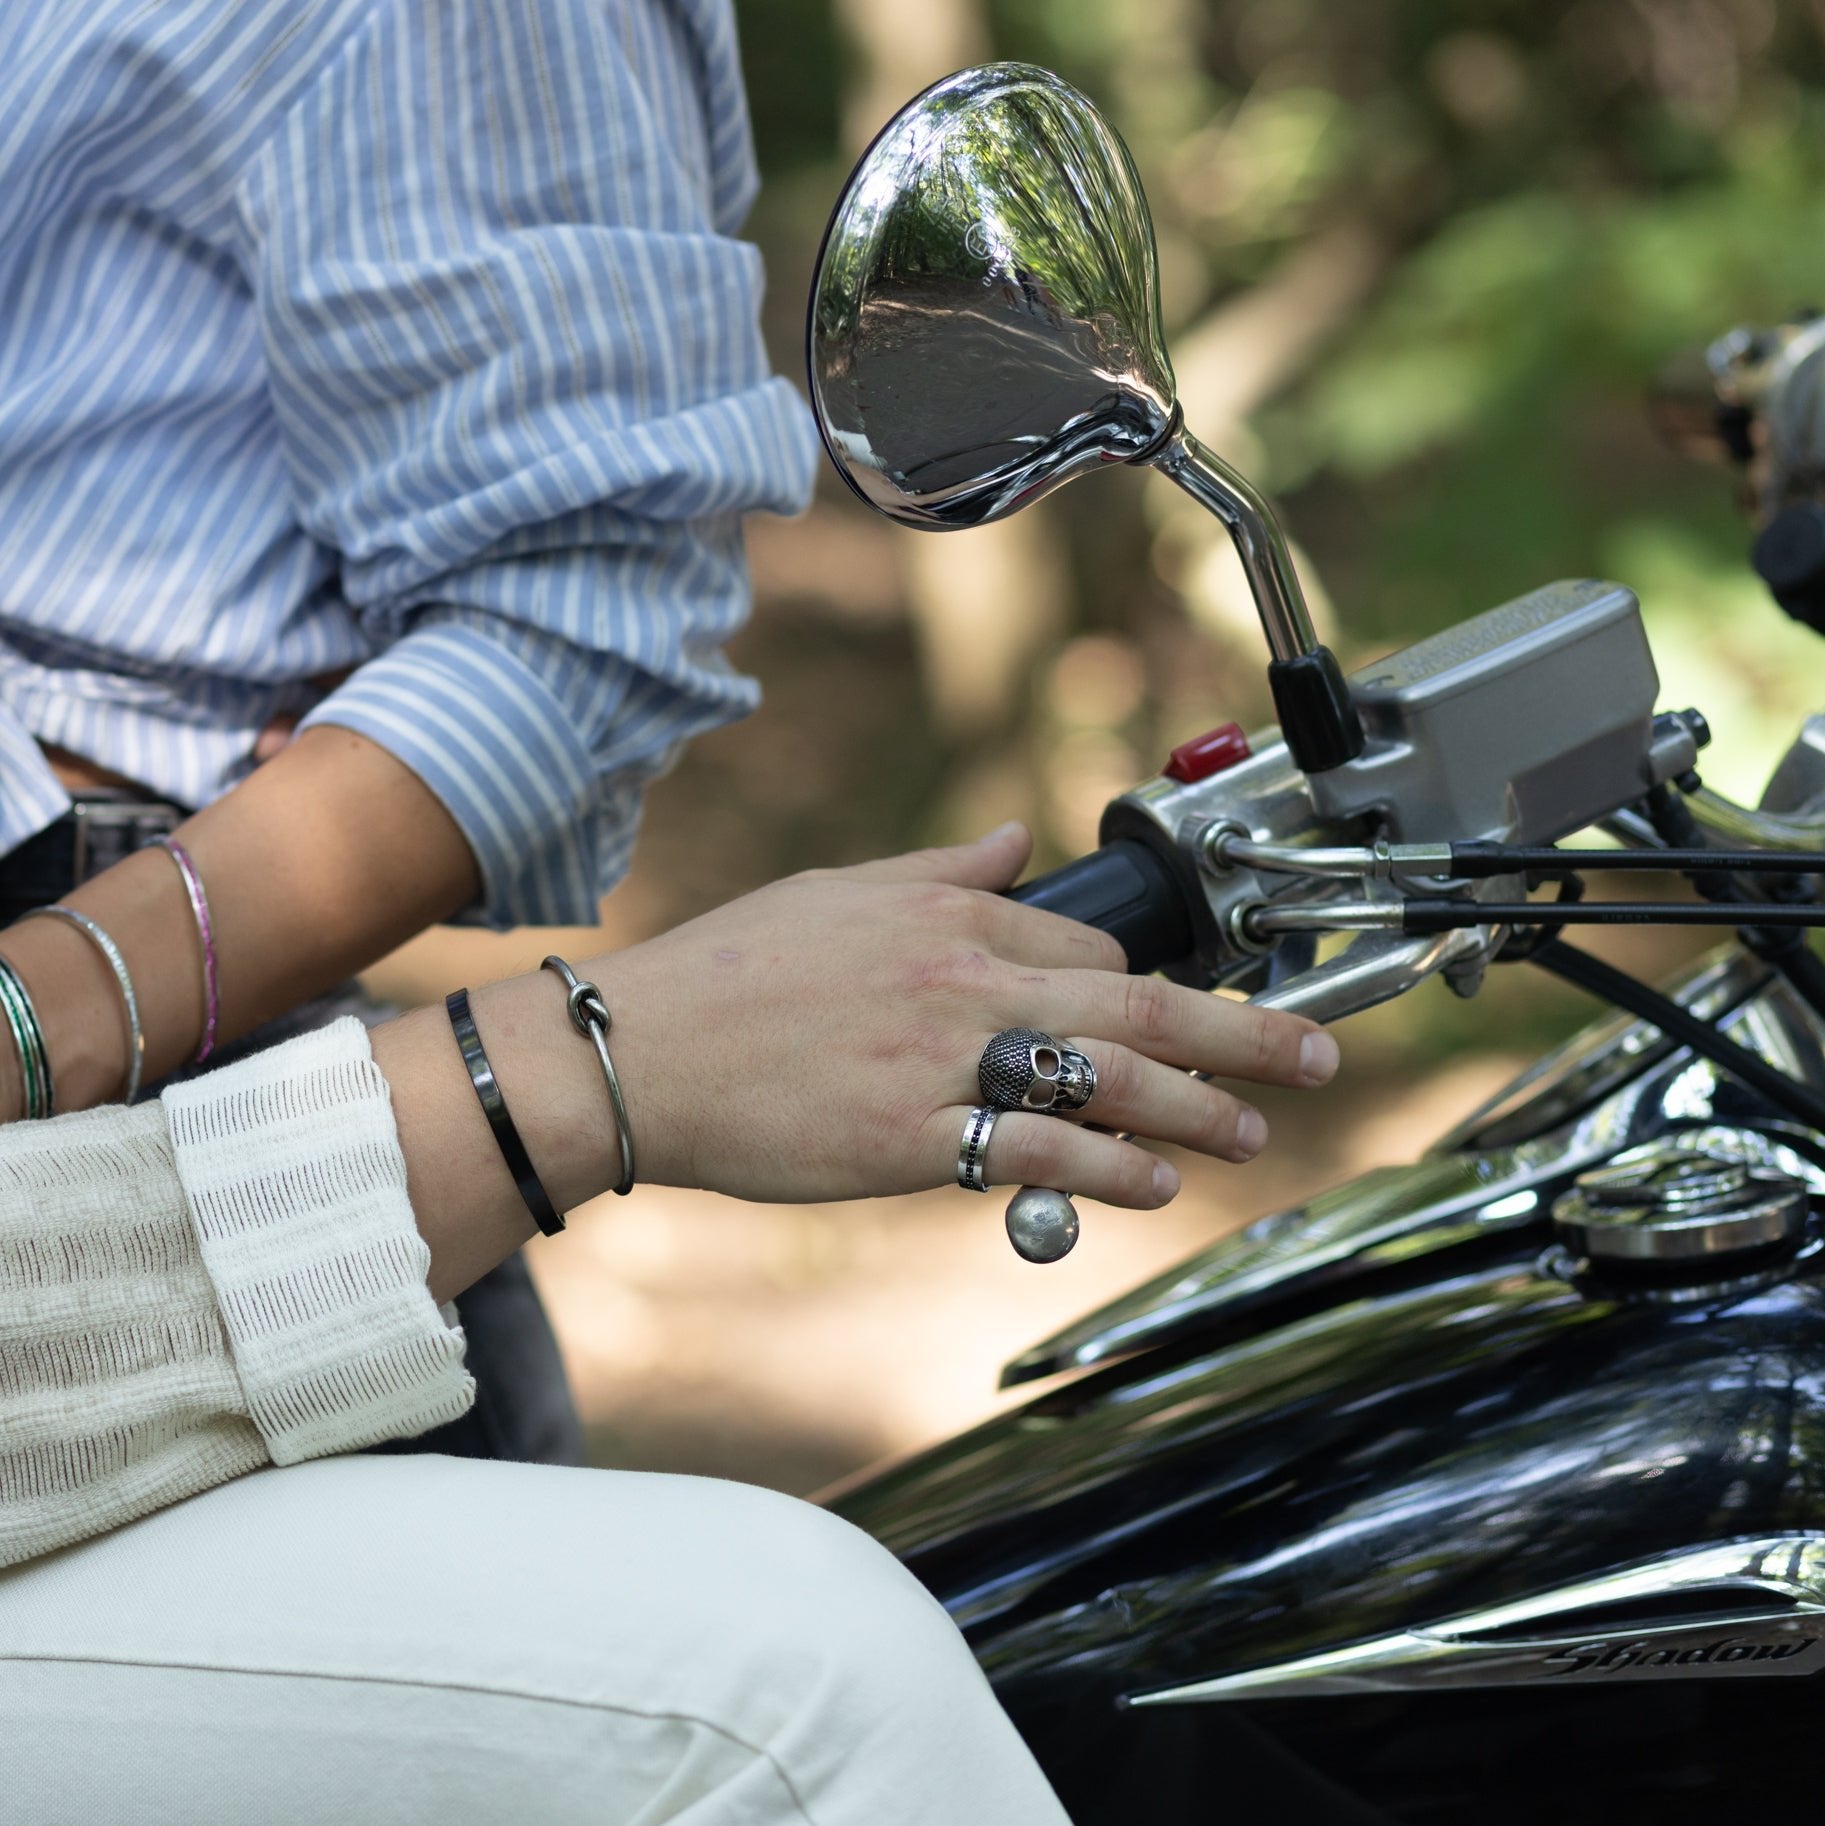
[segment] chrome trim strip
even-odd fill
[[[1287,1661],[1123,1698],[1124,1706],[1145,1707],[1251,1698],[1427,1691],[1579,1682],[1810,1675],[1825,1665],[1825,1537],[1797,1535],[1724,1544],[1642,1563],[1525,1600]],[[1663,1617],[1604,1629],[1600,1614],[1580,1630],[1590,1612],[1657,1600],[1665,1605]],[[1680,1608],[1705,1601],[1706,1615]]]

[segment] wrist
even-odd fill
[[[554,974],[541,969],[470,992],[473,1014],[497,1082],[538,1177],[559,1213],[566,1213],[614,1188],[621,1176],[621,1157],[615,1117],[592,1042],[576,1031],[569,1019],[564,986]],[[611,992],[608,983],[588,966],[578,965],[579,976],[598,983],[607,1002]],[[454,1052],[455,1041],[445,1017],[446,1040]],[[648,1163],[643,1149],[638,1160],[644,1174]],[[609,1045],[614,1053],[616,1036],[611,1026]],[[635,1119],[629,1099],[630,1128]]]
[[[535,1234],[535,1226],[482,1108],[445,1008],[440,1002],[375,1030],[373,1056],[390,1085],[412,1207],[432,1254],[431,1291],[442,1299],[468,1285]],[[564,987],[553,973],[540,970],[470,991],[470,1009],[492,1074],[539,1181],[556,1210],[566,1213],[613,1188],[620,1175],[620,1151],[613,1111],[593,1045],[569,1022]],[[641,1181],[666,1181],[675,1173],[667,1128],[646,1085],[646,1046],[623,1043],[623,1008],[642,1007],[641,1030],[649,1025],[626,953],[576,963],[578,975],[597,983],[614,1019],[608,1039],[625,1092]]]
[[[118,1098],[126,1085],[130,1061],[128,1030],[113,972],[80,931],[56,921],[35,918],[9,927],[0,946],[29,994],[48,1055],[58,1111],[83,1109]],[[4,1111],[9,1121],[25,1114],[23,1081],[17,1049],[9,1032],[0,1042],[4,1060]]]

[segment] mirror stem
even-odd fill
[[[1248,480],[1221,460],[1182,426],[1150,461],[1223,522],[1233,538],[1259,612],[1273,660],[1286,661],[1314,653],[1320,648],[1283,534],[1271,507]]]
[[[1296,764],[1306,773],[1320,773],[1354,758],[1365,745],[1361,725],[1336,658],[1317,638],[1285,539],[1271,507],[1246,479],[1211,452],[1181,425],[1158,453],[1147,459],[1221,520],[1231,534],[1257,607],[1270,650],[1269,678],[1284,739]]]

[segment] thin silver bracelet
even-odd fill
[[[570,965],[556,954],[546,956],[540,968],[555,971],[566,985],[569,1018],[578,1032],[593,1042],[614,1113],[621,1161],[621,1177],[613,1189],[619,1195],[630,1193],[635,1181],[634,1145],[623,1095],[607,1044],[612,1018],[595,983],[579,979]]]
[[[55,904],[27,910],[20,918],[49,917],[64,921],[83,934],[100,954],[114,975],[125,1009],[129,1031],[130,1055],[127,1082],[121,1101],[130,1105],[136,1098],[142,1078],[145,1044],[138,1001],[130,973],[118,945],[98,922],[81,911]]]

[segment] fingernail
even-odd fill
[[[1022,827],[1019,820],[1009,820],[975,840],[978,845],[986,847],[1000,843]]]
[[[1179,1191],[1180,1178],[1176,1169],[1164,1160],[1156,1160],[1152,1172],[1152,1190],[1157,1202],[1164,1205]]]
[[[1268,1129],[1265,1119],[1258,1110],[1250,1108],[1243,1111],[1238,1120],[1236,1130],[1236,1147],[1245,1159],[1252,1158],[1262,1150],[1268,1140]]]
[[[1340,1061],[1340,1053],[1337,1043],[1329,1033],[1320,1030],[1308,1034],[1302,1039],[1300,1047],[1300,1070],[1302,1078],[1309,1084],[1321,1084],[1330,1080],[1338,1068]]]

